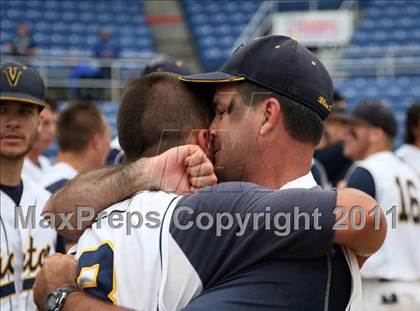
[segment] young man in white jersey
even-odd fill
[[[57,124],[57,140],[59,151],[57,158],[57,162],[48,169],[40,181],[40,185],[52,193],[58,190],[67,182],[72,179],[78,174],[104,165],[110,148],[111,130],[103,114],[95,104],[77,103],[66,108],[60,115]]]
[[[32,288],[36,273],[41,269],[44,259],[54,252],[56,235],[53,230],[40,227],[42,209],[49,196],[48,192],[38,186],[26,177],[22,176],[22,169],[24,160],[37,137],[39,122],[39,114],[46,105],[44,101],[44,84],[38,73],[31,68],[16,62],[9,62],[1,65],[0,124],[0,228],[1,246],[0,309],[13,311],[28,310],[36,310],[32,296]],[[22,221],[29,214],[33,215],[34,223]]]
[[[216,157],[220,156],[223,147],[223,162],[218,162],[222,158],[217,158],[217,164],[225,166],[220,175],[227,180],[239,179],[261,183],[273,189],[300,187],[312,187],[316,185],[309,172],[314,148],[322,134],[322,120],[328,113],[332,90],[331,81],[325,69],[315,56],[289,38],[278,36],[271,36],[255,40],[241,47],[229,60],[221,72],[197,78],[198,82],[227,83],[220,86],[215,98],[217,102],[216,118],[212,125],[212,133],[215,137]],[[323,297],[325,303],[336,309],[359,308],[360,290],[357,280],[358,267],[353,253],[353,259],[349,260],[349,253],[338,248],[332,257],[328,256],[310,264],[314,270],[328,275],[328,268],[333,277],[328,284],[334,287],[335,291],[332,295],[316,292],[316,296],[311,296],[312,287],[305,287],[305,297]],[[250,305],[241,303],[241,299],[254,299],[260,308],[266,308],[270,305],[274,309],[280,306],[275,299],[294,299],[287,305],[311,305],[308,300],[298,299],[303,295],[276,296],[267,291],[258,291],[246,290],[247,286],[254,287],[256,280],[243,284],[236,284],[230,289],[227,285],[211,292],[206,292],[194,301],[203,304],[208,310],[214,310],[217,303],[221,303],[226,308]],[[76,187],[76,182],[57,195],[54,207],[66,210],[71,204],[84,202],[93,207],[104,204],[98,211],[129,194],[118,194],[117,191],[125,191],[126,179],[124,185],[118,182],[117,190],[97,198],[90,197],[91,201],[80,198],[79,191],[97,192],[99,185],[105,178],[98,182],[97,178],[111,175],[104,171],[91,179],[87,178]],[[296,269],[275,269],[274,265],[262,273],[268,279],[277,275],[276,271],[284,271],[283,276],[273,280],[272,289],[278,288],[274,283],[287,279],[302,294],[302,289],[296,277],[287,273]],[[234,144],[242,140],[235,154],[228,136],[218,137],[217,129],[231,132]],[[136,148],[140,151],[156,152],[156,147],[142,150],[132,137],[132,144],[122,144],[124,149]],[[271,89],[260,88],[241,81],[246,80],[254,81],[259,76],[258,85],[271,85]],[[278,62],[288,70],[282,71],[282,77],[278,76],[280,71],[272,69],[272,65]],[[235,65],[244,66],[241,74],[231,74],[236,70],[241,71]],[[306,283],[311,282],[311,274],[306,274],[299,279],[309,278]],[[306,88],[314,81],[320,82],[316,87]],[[246,60],[255,62],[254,66],[246,66]],[[254,294],[252,297],[245,295],[243,290]],[[182,80],[194,81],[194,77],[187,77]],[[285,264],[297,265],[302,264],[296,261]],[[255,91],[260,96],[256,99],[252,96]],[[285,94],[285,98],[280,98],[276,93]],[[292,74],[298,75],[297,79],[291,79]],[[221,125],[220,120],[231,121]],[[206,297],[211,297],[210,301],[202,301]],[[269,56],[273,58],[269,61],[263,60]],[[257,140],[258,146],[253,146],[257,138],[262,140]],[[229,161],[230,155],[233,162],[226,165]],[[95,181],[95,187],[88,186]],[[262,147],[267,153],[257,149]],[[288,100],[291,96],[296,101]],[[330,287],[319,286],[318,289]],[[313,75],[320,78],[312,79]],[[309,76],[311,81],[305,81]],[[294,69],[288,68],[292,64]],[[76,189],[75,193],[69,194]]]
[[[379,102],[366,101],[359,104],[346,119],[349,124],[349,128],[345,138],[345,155],[357,162],[349,171],[346,177],[347,186],[361,190],[376,198],[380,207],[387,213],[388,225],[388,235],[382,248],[367,261],[361,271],[364,279],[364,289],[365,307],[367,311],[391,310],[416,310],[420,308],[419,294],[420,290],[420,250],[418,246],[420,241],[420,221],[419,217],[420,185],[418,177],[411,168],[395,155],[392,151],[394,139],[397,133],[397,122],[393,113],[383,104]]]
[[[396,155],[402,159],[406,163],[415,170],[416,174],[420,177],[420,103],[415,103],[407,109],[406,116],[405,140],[403,145],[399,147],[396,151]]]
[[[45,156],[42,153],[50,147],[55,137],[56,131],[56,126],[58,115],[57,106],[57,102],[55,99],[46,97],[46,102],[49,107],[44,108],[40,115],[40,131],[36,141],[25,159],[23,169],[23,174],[29,176],[36,184],[41,179],[47,168],[51,166],[51,161]]]

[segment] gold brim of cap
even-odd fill
[[[5,96],[0,96],[0,100],[6,100],[22,102],[33,104],[44,107],[48,107],[48,104],[41,102],[29,99],[19,97]]]
[[[245,80],[245,77],[234,77],[225,79],[211,80],[190,79],[186,79],[181,76],[178,76],[179,80],[186,82],[190,82],[205,83],[215,83],[228,82],[232,82],[241,81]]]

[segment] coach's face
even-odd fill
[[[1,101],[0,106],[0,158],[10,160],[15,160],[23,158],[28,153],[34,142],[38,134],[39,116],[38,108],[36,105],[13,101]]]
[[[210,125],[210,132],[213,139],[213,151],[216,173],[220,181],[246,181],[246,176],[247,164],[255,160],[254,157],[258,154],[256,141],[261,123],[257,113],[254,108],[250,107],[244,103],[235,86],[231,85],[225,85],[217,88],[214,98],[214,108],[215,116]]]

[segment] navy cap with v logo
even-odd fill
[[[1,87],[0,100],[8,100],[29,103],[45,107],[48,105],[44,102],[45,89],[44,82],[37,71],[30,67],[14,61],[1,64]]]

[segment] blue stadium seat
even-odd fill
[[[130,1],[120,0],[106,1],[86,0],[82,1],[74,0],[52,0],[34,1],[2,0],[1,9],[1,19],[2,43],[14,37],[17,25],[25,21],[37,42],[38,53],[50,54],[50,48],[53,55],[58,55],[61,51],[73,53],[82,53],[91,55],[93,51],[86,51],[87,45],[91,50],[99,38],[101,27],[108,26],[115,33],[114,40],[118,40],[122,48],[122,56],[126,55],[124,49],[126,47],[139,53],[143,52],[147,53],[154,52],[153,38],[148,26],[145,22],[143,10],[139,1]],[[140,44],[128,44],[129,40],[135,42],[139,37],[143,38]]]

